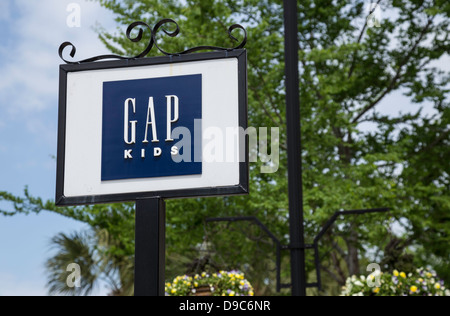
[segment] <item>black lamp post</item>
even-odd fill
[[[284,0],[285,49],[286,93],[286,111],[288,162],[289,207],[290,223],[290,233],[292,296],[306,296],[305,246],[304,235],[303,201],[302,180],[301,136],[299,88],[298,49],[298,31],[297,0]]]

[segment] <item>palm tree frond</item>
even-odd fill
[[[47,285],[50,295],[89,295],[94,289],[99,279],[98,260],[92,245],[95,244],[95,235],[89,232],[76,232],[69,235],[62,233],[55,236],[51,239],[51,248],[58,252],[53,257],[47,260],[46,264],[48,281]],[[78,288],[69,286],[69,279],[73,277],[72,270],[67,271],[69,266],[75,263],[80,267],[80,279],[81,287]]]

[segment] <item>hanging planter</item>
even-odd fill
[[[392,274],[388,273],[380,273],[376,275],[364,276],[359,277],[355,276],[348,278],[346,283],[340,296],[450,296],[450,290],[446,289],[443,281],[438,276],[436,272],[428,269],[421,268],[410,274],[394,270]]]
[[[176,277],[172,283],[166,283],[165,291],[167,296],[254,296],[254,291],[252,286],[245,278],[243,273],[236,271],[227,272],[225,271],[221,271],[210,275],[204,271],[201,275],[189,276],[185,275]]]

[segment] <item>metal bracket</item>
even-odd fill
[[[277,284],[277,290],[278,294],[283,288],[291,288],[292,284],[281,284],[281,251],[284,250],[299,250],[297,249],[308,250],[313,249],[315,254],[315,266],[317,279],[316,283],[305,284],[307,288],[317,288],[322,292],[322,284],[320,268],[319,242],[328,230],[340,216],[353,215],[359,215],[369,213],[377,213],[388,212],[390,208],[379,208],[377,209],[358,210],[346,211],[341,211],[337,212],[328,220],[314,240],[313,244],[298,245],[294,244],[288,245],[282,245],[278,238],[256,217],[252,216],[246,217],[235,217],[213,218],[207,218],[205,223],[218,222],[229,222],[248,221],[253,222],[256,224],[272,239],[276,246]]]
[[[79,61],[68,61],[63,56],[63,52],[66,47],[71,47],[70,55],[73,59],[76,53],[76,47],[70,42],[63,42],[59,48],[59,56],[66,64],[79,64],[99,61],[108,59],[129,60],[144,58],[149,54],[153,47],[155,47],[162,53],[167,56],[177,56],[194,53],[200,51],[223,51],[228,52],[244,48],[247,42],[247,32],[245,28],[239,24],[235,24],[229,27],[228,32],[229,37],[235,42],[239,42],[237,38],[232,35],[232,32],[236,29],[241,29],[244,33],[244,38],[237,46],[229,48],[212,46],[202,46],[191,48],[181,52],[175,53],[165,52],[158,44],[156,35],[160,29],[167,35],[171,37],[176,37],[180,32],[180,28],[177,22],[171,19],[162,19],[152,28],[146,23],[141,21],[130,24],[127,29],[126,35],[129,40],[135,43],[139,42],[143,39],[144,28],[150,32],[150,40],[144,51],[135,56],[129,57],[111,54],[109,55],[102,55]],[[175,30],[171,32],[164,28],[165,24],[171,24],[175,26]],[[138,27],[139,32],[136,37],[132,37],[131,32]]]

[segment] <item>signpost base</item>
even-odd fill
[[[135,296],[165,296],[165,219],[166,215],[165,208],[165,201],[161,198],[150,198],[136,201],[135,236],[135,286],[134,290]]]

